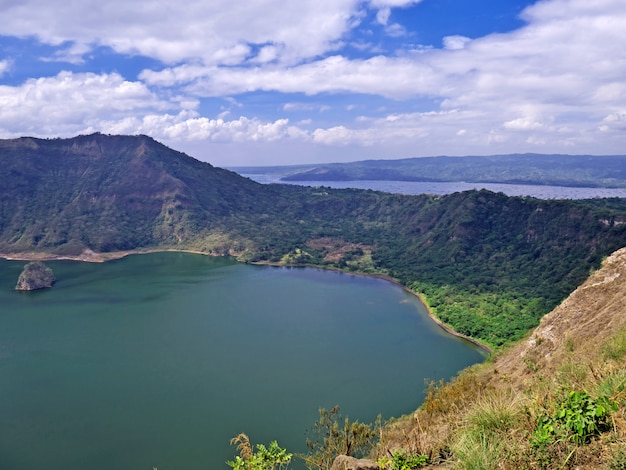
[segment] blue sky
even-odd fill
[[[4,0],[0,9],[0,139],[23,136],[66,137],[94,132],[117,134],[147,134],[172,147],[219,166],[287,164],[443,155],[487,155],[519,152],[589,154],[624,154],[626,135],[626,3],[622,0],[317,0],[193,0],[181,1],[115,0],[106,1]]]

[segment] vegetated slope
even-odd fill
[[[445,458],[460,468],[538,468],[616,469],[625,467],[626,454],[626,247],[609,256],[598,270],[553,311],[544,317],[529,337],[497,355],[493,360],[466,370],[448,384],[432,384],[424,405],[416,412],[387,427],[377,452],[382,456],[395,449],[404,449],[410,453],[429,455],[432,463]]]
[[[390,276],[425,296],[433,312],[457,330],[496,346],[520,337],[599,266],[601,259],[626,244],[626,199],[582,201],[547,201],[507,196],[486,191],[472,191],[442,196],[408,196],[361,190],[299,187],[291,185],[263,185],[179,153],[145,136],[108,136],[97,134],[69,139],[19,139],[0,141],[0,252],[25,257],[27,252],[78,256],[85,250],[101,252],[159,249],[191,249],[210,254],[232,254],[244,261],[315,265]]]
[[[239,217],[267,201],[259,199],[258,185],[225,170],[219,169],[168,148],[147,137],[109,136],[96,134],[72,139],[47,140],[24,138],[0,142],[0,249],[7,251],[22,251],[35,250],[78,255],[85,247],[100,252],[166,245],[188,244],[200,234],[224,229],[224,221],[230,217]]]
[[[337,163],[305,167],[284,167],[282,181],[335,181],[368,180],[425,181],[454,181],[477,182],[596,187],[626,187],[626,156],[552,155],[528,154],[452,157],[429,157],[392,160],[370,160],[347,163]],[[249,172],[254,169],[239,168],[239,172]],[[275,173],[280,175],[278,167],[272,168]]]

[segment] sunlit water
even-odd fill
[[[12,290],[25,262],[0,260],[0,470],[143,469],[226,469],[225,461],[236,454],[227,441],[239,432],[247,432],[254,442],[268,443],[273,438],[293,452],[305,451],[306,432],[317,417],[318,408],[340,404],[343,414],[362,421],[373,421],[380,412],[385,418],[413,411],[421,403],[425,379],[449,378],[462,368],[485,359],[475,346],[445,333],[429,319],[420,301],[399,287],[383,280],[320,270],[250,266],[227,259],[179,253],[162,253],[136,256],[102,264],[61,261],[48,263],[59,280],[51,290],[25,293]]]

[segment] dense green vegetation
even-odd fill
[[[98,134],[67,139],[44,140],[27,138],[0,141],[0,251],[7,253],[42,252],[77,256],[86,249],[98,252],[150,249],[189,249],[217,255],[231,254],[243,261],[314,265],[388,276],[425,296],[425,301],[441,319],[459,331],[496,346],[521,336],[596,269],[603,257],[626,244],[626,200],[552,201],[507,196],[486,191],[472,191],[444,196],[407,196],[360,190],[298,187],[290,185],[262,185],[172,150],[145,136],[108,136]]]
[[[473,182],[506,183],[584,187],[626,187],[626,156],[552,155],[524,154],[507,155],[454,157],[431,157],[390,160],[371,160],[346,163],[335,163],[323,165],[306,165],[263,168],[255,167],[240,167],[235,170],[245,174],[264,173],[268,172],[285,181],[334,181],[371,180]]]

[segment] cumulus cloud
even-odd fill
[[[184,101],[166,101],[158,98],[141,83],[125,81],[119,74],[96,75],[91,73],[79,74],[64,72],[53,77],[32,79],[17,87],[0,86],[0,135],[5,138],[27,135],[44,136],[72,135],[97,131],[116,134],[145,134],[171,141],[181,141],[208,140],[214,142],[271,142],[281,139],[308,138],[305,132],[290,124],[286,118],[270,122],[253,118],[241,117],[231,120],[205,118],[192,109],[184,109],[176,113],[168,113],[167,110],[175,110],[188,103]]]
[[[196,59],[208,64],[237,64],[251,57],[251,45],[281,45],[274,52],[280,52],[280,58],[287,63],[325,53],[346,32],[359,12],[361,3],[356,0],[300,0],[296,2],[286,2],[279,0],[248,0],[240,7],[235,8],[230,0],[189,0],[183,3],[168,1],[156,5],[150,0],[109,0],[105,2],[66,2],[60,10],[57,4],[48,0],[25,0],[6,4],[0,8],[3,17],[12,19],[0,23],[0,34],[22,37],[35,36],[44,43],[58,45],[68,41],[80,45],[106,45],[121,53],[146,55],[168,63],[178,63],[185,60]],[[265,59],[270,51],[261,49],[259,60]]]
[[[552,115],[577,110],[596,112],[595,108],[624,98],[626,89],[622,77],[626,76],[626,29],[622,27],[626,19],[626,2],[605,0],[595,10],[590,3],[577,0],[556,0],[539,4],[524,15],[531,23],[509,34],[495,34],[473,40],[460,36],[449,36],[444,39],[445,49],[420,49],[397,56],[380,56],[363,59],[351,59],[341,55],[334,55],[292,66],[230,67],[187,65],[156,71],[144,71],[141,78],[150,84],[162,86],[188,85],[187,91],[198,96],[214,96],[260,91],[313,94],[338,92],[372,94],[398,100],[421,96],[440,97],[445,107],[482,107],[498,106],[509,114],[498,121],[505,122],[517,118],[515,109],[526,103],[534,103],[542,109],[537,112]],[[372,4],[383,9],[392,2],[378,2]],[[554,2],[562,8],[547,8]],[[568,11],[555,18],[556,12]]]
[[[139,117],[100,123],[102,132],[116,134],[146,134],[180,148],[186,147],[195,142],[226,144],[263,144],[292,141],[297,142],[307,142],[311,140],[308,133],[293,125],[286,119],[281,119],[274,121],[265,121],[254,118],[241,117],[230,120],[220,118],[210,119],[199,115],[193,112],[183,111],[177,114],[149,114]]]
[[[58,135],[80,131],[101,120],[147,110],[163,111],[176,107],[176,103],[167,102],[154,95],[143,83],[126,81],[118,74],[99,75],[91,73],[77,74],[62,72],[55,76],[28,80],[20,86],[0,86],[0,132],[5,136],[23,135],[28,133],[36,135]]]

